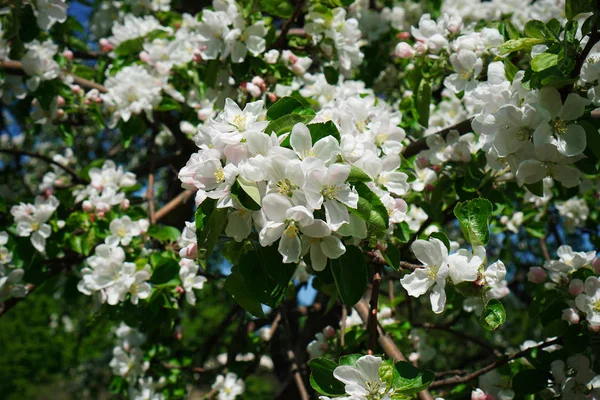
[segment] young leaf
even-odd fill
[[[442,232],[433,232],[430,236],[430,238],[435,238],[443,242],[446,247],[448,250],[449,253],[450,251],[450,242],[446,234]]]
[[[496,329],[505,322],[506,316],[504,308],[502,304],[499,300],[495,299],[490,299],[487,303],[483,312],[480,319],[480,322],[483,328],[490,331]]]
[[[542,53],[537,55],[532,59],[531,64],[532,69],[537,72],[550,68],[558,64],[558,55],[550,53]]]
[[[335,124],[331,120],[323,123],[316,123],[307,125],[308,129],[309,129],[313,145],[319,140],[327,136],[332,136],[340,142],[340,134]]]
[[[181,232],[177,228],[169,226],[159,225],[151,225],[147,232],[148,236],[152,237],[161,241],[166,241],[175,242],[181,236]]]
[[[523,50],[527,50],[536,45],[544,42],[544,39],[532,38],[521,38],[519,39],[510,40],[506,42],[498,47],[499,55],[505,55],[517,51]]]
[[[264,318],[264,313],[261,304],[248,290],[243,277],[235,265],[230,275],[226,277],[225,288],[239,305],[255,317]]]
[[[345,394],[344,384],[333,376],[333,372],[338,365],[334,362],[322,357],[313,359],[308,363],[311,370],[310,383],[312,388],[323,395],[330,396],[336,396]]]
[[[216,244],[218,238],[225,227],[227,220],[227,209],[223,208],[216,208],[211,213],[202,231],[198,234],[198,259],[201,265],[205,267],[210,255]]]
[[[286,115],[291,114],[297,109],[304,107],[299,101],[292,97],[283,97],[278,100],[268,109],[267,114],[267,118],[272,121],[282,117]]]
[[[404,395],[408,395],[416,393],[425,389],[432,383],[436,376],[430,371],[422,371],[414,366],[409,361],[402,361],[397,363],[394,365],[393,378],[393,385],[394,389]]]
[[[377,195],[370,190],[368,186],[361,182],[354,185],[359,195],[358,205],[356,209],[348,208],[349,211],[371,224],[379,230],[384,231],[387,229],[389,221],[389,216],[385,207]]]
[[[364,172],[364,171],[357,167],[353,165],[352,164],[351,169],[349,176],[347,180],[348,183],[369,182],[372,181],[371,177]]]
[[[493,205],[489,200],[481,198],[476,198],[471,200],[457,204],[454,209],[454,214],[459,221],[465,237],[468,242],[472,245],[486,245],[490,239],[489,224],[493,209]]]
[[[427,80],[423,79],[420,83],[417,91],[416,106],[419,118],[419,124],[426,128],[428,127],[430,108],[432,89],[431,84]]]
[[[346,251],[339,259],[329,260],[338,292],[344,304],[352,306],[358,302],[366,289],[368,282],[368,271],[364,256],[359,248],[355,246],[347,246]]]

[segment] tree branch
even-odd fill
[[[415,327],[420,327],[426,330],[438,330],[447,332],[459,338],[464,339],[473,343],[494,354],[499,357],[501,354],[499,350],[493,346],[478,338],[470,335],[464,332],[459,331],[454,329],[450,326],[446,325],[438,325],[425,322],[426,323],[413,323],[412,325]]]
[[[540,349],[558,344],[562,341],[562,338],[558,338],[553,340],[545,342],[540,345],[526,349],[516,353],[511,356],[505,356],[484,367],[477,371],[465,376],[456,376],[433,382],[430,386],[430,388],[466,383],[490,371],[500,367],[516,359],[523,357],[535,349]]]
[[[186,203],[188,199],[192,196],[194,192],[187,190],[185,190],[178,195],[161,208],[155,213],[155,222],[163,218],[171,212],[181,205]]]
[[[305,3],[305,0],[297,0],[296,6],[292,15],[284,24],[277,40],[273,47],[276,48],[283,48],[287,40],[286,37],[291,28],[293,23],[298,19],[301,13]]]
[[[378,332],[377,328],[378,322],[377,316],[378,310],[378,301],[382,270],[382,265],[378,263],[373,263],[374,272],[372,280],[372,286],[370,304],[370,309],[367,329],[369,334],[367,353],[373,355],[375,346],[375,342]]]
[[[19,156],[27,156],[39,159],[45,162],[56,166],[62,169],[66,172],[73,178],[76,183],[86,184],[90,181],[78,175],[76,171],[69,167],[61,164],[55,161],[51,158],[47,156],[38,153],[30,152],[25,150],[13,149],[4,149],[0,148],[0,153],[12,154]]]
[[[426,138],[422,138],[411,143],[403,149],[402,154],[405,158],[409,158],[419,153],[424,150],[428,149],[426,142]],[[445,139],[451,130],[456,130],[462,135],[473,131],[471,125],[473,119],[468,119],[450,127],[444,129],[434,134],[441,135]]]

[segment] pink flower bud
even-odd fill
[[[582,280],[578,279],[574,279],[570,282],[569,287],[569,292],[572,296],[576,296],[584,292],[584,283]]]
[[[130,201],[127,199],[123,199],[120,204],[120,208],[123,210],[127,210],[130,206]]]
[[[58,118],[62,118],[65,114],[64,110],[62,109],[58,109],[56,113]]]
[[[94,208],[92,204],[89,200],[87,200],[82,203],[82,209],[86,212],[91,212],[93,209]]]
[[[412,46],[405,42],[401,42],[396,46],[394,54],[398,57],[405,59],[411,58],[415,55],[415,51]]]
[[[335,335],[335,329],[331,326],[327,325],[323,330],[323,336],[327,339],[333,338]]]
[[[600,257],[597,258],[593,260],[592,266],[594,270],[597,275],[600,275]]]
[[[273,93],[268,93],[269,100],[274,103],[277,99],[277,96]]]
[[[81,87],[78,85],[72,85],[71,87],[72,91],[76,94],[80,92],[81,91]]]
[[[89,105],[91,103],[90,100],[91,99],[85,99],[84,101],[86,105]]]
[[[422,169],[428,167],[430,164],[429,160],[425,157],[423,156],[419,156],[416,160],[416,162],[415,163],[418,168]]]
[[[150,55],[145,51],[141,51],[139,55],[139,58],[142,62],[147,63],[150,61]]]
[[[472,391],[471,396],[471,400],[486,400],[487,398],[487,394],[480,389],[478,387],[477,389]]]
[[[290,63],[290,64],[294,64],[298,61],[298,57],[296,55],[292,54],[290,54],[288,59]]]
[[[598,333],[600,330],[600,325],[589,325],[588,328],[591,332]]]
[[[65,102],[65,99],[61,96],[57,96],[57,103],[59,107],[60,107],[64,106]]]
[[[409,39],[411,35],[410,32],[405,31],[397,33],[397,37],[398,39],[405,40]]]
[[[74,57],[74,55],[72,51],[68,49],[66,49],[63,51],[63,55],[67,60],[72,61]]]
[[[543,283],[547,278],[547,274],[545,270],[543,268],[539,267],[531,267],[527,275],[528,281],[534,283],[538,283],[536,284]]]
[[[112,50],[113,48],[112,44],[105,38],[103,38],[99,40],[99,43],[103,52],[108,52]]]
[[[197,256],[198,249],[197,248],[197,244],[195,243],[181,249],[179,253],[180,257],[184,258],[195,259]]]
[[[261,91],[265,91],[266,89],[266,85],[264,79],[258,76],[255,76],[252,80],[251,82],[255,85],[261,89]]]
[[[425,188],[427,191],[432,192],[434,191],[435,187],[435,186],[431,184],[427,184]]]
[[[562,315],[562,319],[574,325],[579,323],[580,319],[579,315],[576,309],[572,308],[568,308],[563,310]]]
[[[98,218],[103,219],[105,215],[105,210],[100,210],[97,212]]]
[[[176,292],[180,294],[186,293],[185,292],[185,291],[181,286],[177,286],[176,288]]]

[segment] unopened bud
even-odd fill
[[[528,281],[534,283],[541,283],[545,281],[547,277],[547,273],[546,272],[543,268],[539,267],[531,267],[527,275]]]
[[[325,338],[326,339],[330,339],[334,337],[335,335],[335,330],[331,325],[330,327],[329,325],[324,328],[322,333]]]
[[[123,210],[127,210],[130,206],[130,201],[127,199],[123,199],[120,204],[120,208]]]
[[[89,200],[87,200],[82,203],[82,209],[86,212],[91,212],[93,209],[94,208],[92,204]]]
[[[145,51],[143,51],[139,53],[139,58],[142,62],[147,63],[150,61],[150,54]]]
[[[67,60],[72,61],[74,57],[74,55],[72,51],[68,49],[66,49],[63,51],[63,55]]]
[[[563,310],[562,315],[562,319],[574,325],[579,323],[580,319],[579,315],[576,309],[572,308],[568,308]]]
[[[584,292],[584,283],[582,280],[578,279],[574,279],[570,282],[569,287],[569,292],[572,296],[576,296]]]

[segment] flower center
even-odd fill
[[[129,102],[135,102],[137,99],[137,94],[134,92],[130,92],[129,94],[128,92],[127,98]]]
[[[596,312],[600,312],[600,299],[598,299],[592,303],[592,309]]]
[[[216,183],[221,183],[225,180],[225,176],[223,168],[219,168],[214,174],[215,180],[216,178]]]
[[[246,130],[247,120],[247,115],[243,113],[244,114],[239,114],[234,117],[233,120],[233,125],[237,127],[239,131],[244,131]]]
[[[288,179],[277,181],[276,185],[278,193],[286,196],[291,197],[293,193],[293,190],[297,188],[296,186],[291,183]]]
[[[370,396],[377,395],[377,398],[379,398],[379,391],[381,384],[381,382],[375,381],[366,381],[365,384],[366,388],[369,392],[369,398],[374,398]]]
[[[559,135],[564,134],[567,132],[567,124],[564,120],[557,118],[552,123],[552,128],[555,133]]]
[[[291,222],[285,230],[284,233],[288,238],[294,238],[298,236],[298,232],[299,232],[298,228],[295,226],[295,222]]]
[[[519,128],[516,133],[516,137],[517,137],[519,141],[528,141],[531,137],[533,133],[534,132],[532,128],[525,126]]]
[[[126,233],[126,230],[122,227],[117,230],[117,235],[122,238],[125,237]]]
[[[383,143],[387,140],[388,135],[385,133],[378,133],[375,138],[375,142],[378,147],[382,147]]]
[[[35,231],[39,230],[40,226],[40,224],[36,221],[31,223],[31,228],[34,232]]]
[[[432,280],[435,280],[437,276],[439,270],[439,266],[437,265],[430,265],[432,266],[428,266],[428,278]]]
[[[328,186],[327,186],[321,190],[321,194],[326,198],[332,200],[337,196],[341,188],[337,185],[330,185]]]

